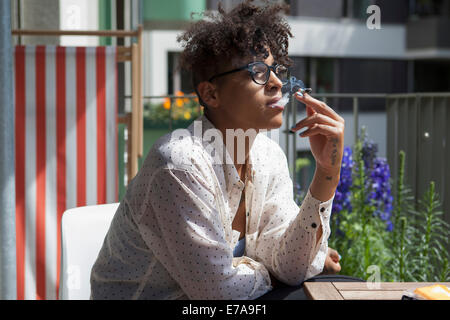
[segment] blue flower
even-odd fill
[[[366,135],[363,140],[362,151],[362,158],[364,162],[364,168],[367,179],[365,183],[367,197],[366,204],[375,206],[375,211],[374,216],[379,218],[386,222],[387,230],[390,230],[393,198],[391,194],[390,183],[390,171],[386,159],[377,157],[378,147],[374,142],[368,140]],[[356,165],[352,158],[352,149],[345,146],[341,168],[341,174],[339,183],[337,188],[333,205],[332,213],[338,213],[345,208],[351,213],[351,205],[350,200],[352,181],[352,169]]]
[[[391,221],[388,221],[387,224],[386,230],[390,232],[393,230],[393,225]]]
[[[385,222],[387,231],[392,231],[392,225],[391,218],[393,207],[393,196],[391,195],[390,176],[390,170],[386,159],[377,157],[378,147],[373,141],[369,141],[366,135],[364,136],[362,148],[362,157],[364,164],[364,168],[367,178],[365,182],[365,186],[367,198],[365,200],[366,203],[375,207],[374,217]],[[336,190],[332,208],[332,216],[338,214],[342,211],[352,212],[351,200],[351,189],[353,182],[352,173],[353,175],[353,168],[358,168],[352,156],[352,148],[345,145],[341,166],[340,179]],[[300,186],[296,183],[295,190],[296,194],[300,194]],[[339,227],[339,215],[336,215],[336,222]],[[336,230],[338,234],[340,230]]]
[[[349,202],[350,196],[350,188],[352,184],[352,169],[354,164],[352,157],[352,149],[346,146],[344,149],[343,157],[341,166],[340,179],[336,190],[335,197],[333,201],[332,214],[337,213],[345,209],[350,210]]]

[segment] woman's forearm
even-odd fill
[[[324,172],[321,168],[316,168],[314,176],[312,181],[310,185],[310,189],[311,195],[316,199],[325,202],[331,199],[335,193],[337,187],[339,182],[340,175],[340,171],[332,173]]]
[[[310,186],[310,192],[313,197],[318,200],[325,202],[332,198],[335,193],[339,180],[340,176],[340,172],[334,173],[328,173],[323,171],[319,168],[316,168],[314,176]],[[316,236],[316,245],[321,239],[323,232],[322,225],[320,225],[317,231]]]

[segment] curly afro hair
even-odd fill
[[[269,54],[268,47],[276,62],[288,66],[292,63],[288,56],[288,45],[289,37],[292,37],[290,27],[282,14],[288,12],[289,6],[285,4],[264,2],[263,6],[254,5],[252,0],[247,0],[237,6],[229,12],[225,12],[220,2],[217,12],[208,11],[203,13],[204,19],[192,23],[185,32],[178,36],[177,40],[184,48],[180,58],[180,67],[192,73],[192,84],[198,95],[196,88],[199,83],[207,80],[219,71],[218,66],[236,57],[241,58],[253,57],[265,59]]]

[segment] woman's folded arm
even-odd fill
[[[140,227],[144,229],[148,227],[148,231],[143,230],[144,239],[152,250],[157,258],[165,267],[190,299],[254,299],[271,290],[269,273],[263,264],[247,257],[233,258],[232,250],[224,235],[224,230],[217,207],[213,190],[202,176],[196,172],[178,169],[161,168],[152,178],[151,189],[148,195],[152,210],[157,222],[157,226],[149,226],[146,222],[146,213],[142,214],[139,223]],[[150,217],[149,221],[156,221]]]

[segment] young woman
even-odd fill
[[[137,176],[130,182],[126,194],[117,211],[91,274],[91,299],[255,299],[271,291],[280,283],[291,286],[300,285],[303,281],[323,272],[335,273],[340,270],[337,252],[328,248],[327,241],[330,234],[329,219],[335,191],[338,184],[344,143],[344,120],[327,105],[300,91],[294,98],[306,105],[307,117],[296,124],[291,131],[308,127],[301,137],[308,137],[316,165],[315,175],[302,204],[299,208],[293,199],[293,185],[289,173],[286,156],[276,142],[262,132],[282,126],[283,109],[279,104],[282,86],[290,61],[288,54],[289,27],[282,15],[283,5],[256,6],[247,0],[226,14],[220,7],[218,14],[207,13],[205,18],[192,24],[178,39],[184,47],[181,59],[183,67],[192,72],[194,86],[205,112],[185,130],[174,132],[159,139],[152,148]]]

